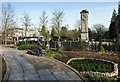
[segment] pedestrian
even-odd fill
[[[39,55],[43,56],[42,55],[42,38],[41,38],[39,39],[38,40],[38,44],[37,42],[38,46],[38,50],[37,50]]]

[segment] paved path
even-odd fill
[[[51,82],[56,81],[58,82],[58,80],[62,82],[63,82],[63,80],[69,80],[73,82],[77,82],[74,80],[77,80],[79,82],[83,82],[83,80],[74,72],[70,69],[64,65],[62,65],[59,63],[54,63],[57,61],[53,60],[50,60],[48,57],[46,61],[46,57],[36,57],[38,58],[37,61],[37,62],[41,62],[39,66],[37,67],[33,64],[36,64],[28,61],[30,60],[25,60],[27,59],[21,56],[22,55],[23,55],[27,52],[23,51],[20,51],[16,49],[8,48],[0,46],[1,49],[2,47],[2,54],[4,54],[4,56],[8,62],[10,66],[10,74],[8,80],[8,81],[11,80],[24,80],[22,81],[29,80],[40,80],[38,81],[43,80],[41,81],[46,80],[46,81],[49,80],[48,82],[51,80]],[[50,68],[52,67],[56,69],[54,69]],[[60,67],[61,65],[63,67]],[[58,65],[59,67],[57,67]],[[69,81],[65,81],[67,82]],[[40,60],[41,59],[43,60]]]
[[[2,81],[2,57],[0,56],[0,82]],[[0,47],[0,55],[3,55],[2,54],[2,47]]]
[[[2,57],[0,55],[0,82],[1,82],[2,78]]]

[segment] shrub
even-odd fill
[[[100,40],[98,47],[98,51],[100,52],[104,52],[105,50],[103,46],[101,41]]]
[[[48,57],[54,58],[59,60],[63,62],[66,62],[68,60],[68,56],[64,54],[58,52],[52,51],[48,51],[47,54]]]
[[[114,65],[111,63],[99,60],[88,59],[84,59],[82,60],[73,60],[68,64],[70,65],[79,71],[87,71],[100,72],[107,73],[105,72],[110,72],[114,71]]]
[[[92,81],[90,82],[117,82],[115,77],[111,77],[111,78],[106,76],[104,77],[103,77],[99,75],[88,75],[87,78],[88,78]]]
[[[19,45],[16,47],[20,50],[25,50],[30,49],[37,48],[37,44],[27,44],[29,43],[25,44]]]

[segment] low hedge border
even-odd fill
[[[118,75],[118,64],[115,63],[107,60],[101,59],[87,58],[72,58],[68,60],[66,64],[69,64],[71,61],[76,60],[90,59],[99,60],[111,63],[114,65],[114,71],[109,73],[108,72],[106,73],[97,72],[87,71],[79,72],[82,74],[96,75],[99,75],[104,77],[105,76],[109,77],[113,77]]]

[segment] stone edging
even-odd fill
[[[73,71],[85,82],[91,82],[89,80],[81,75],[81,76],[79,72],[72,67],[67,64],[64,63],[58,60],[53,58],[47,57],[47,58],[49,58],[57,62],[61,63],[62,64],[64,65]],[[46,56],[45,56],[46,57]]]
[[[102,59],[94,59],[96,60],[102,60],[103,61],[112,63],[114,66],[114,71],[109,73],[108,72],[106,73],[96,72],[92,72],[92,71],[87,72],[83,71],[85,72],[80,72],[80,73],[94,75],[98,75],[111,77],[119,75],[118,74],[118,64],[115,63],[107,60]],[[66,64],[68,64],[73,60],[78,60],[89,59],[93,59],[95,58],[72,58],[68,60]]]
[[[3,77],[4,82],[7,82],[8,79],[10,74],[10,66],[6,59],[5,59],[4,55],[1,56],[4,58],[6,65],[6,72],[4,78]]]

